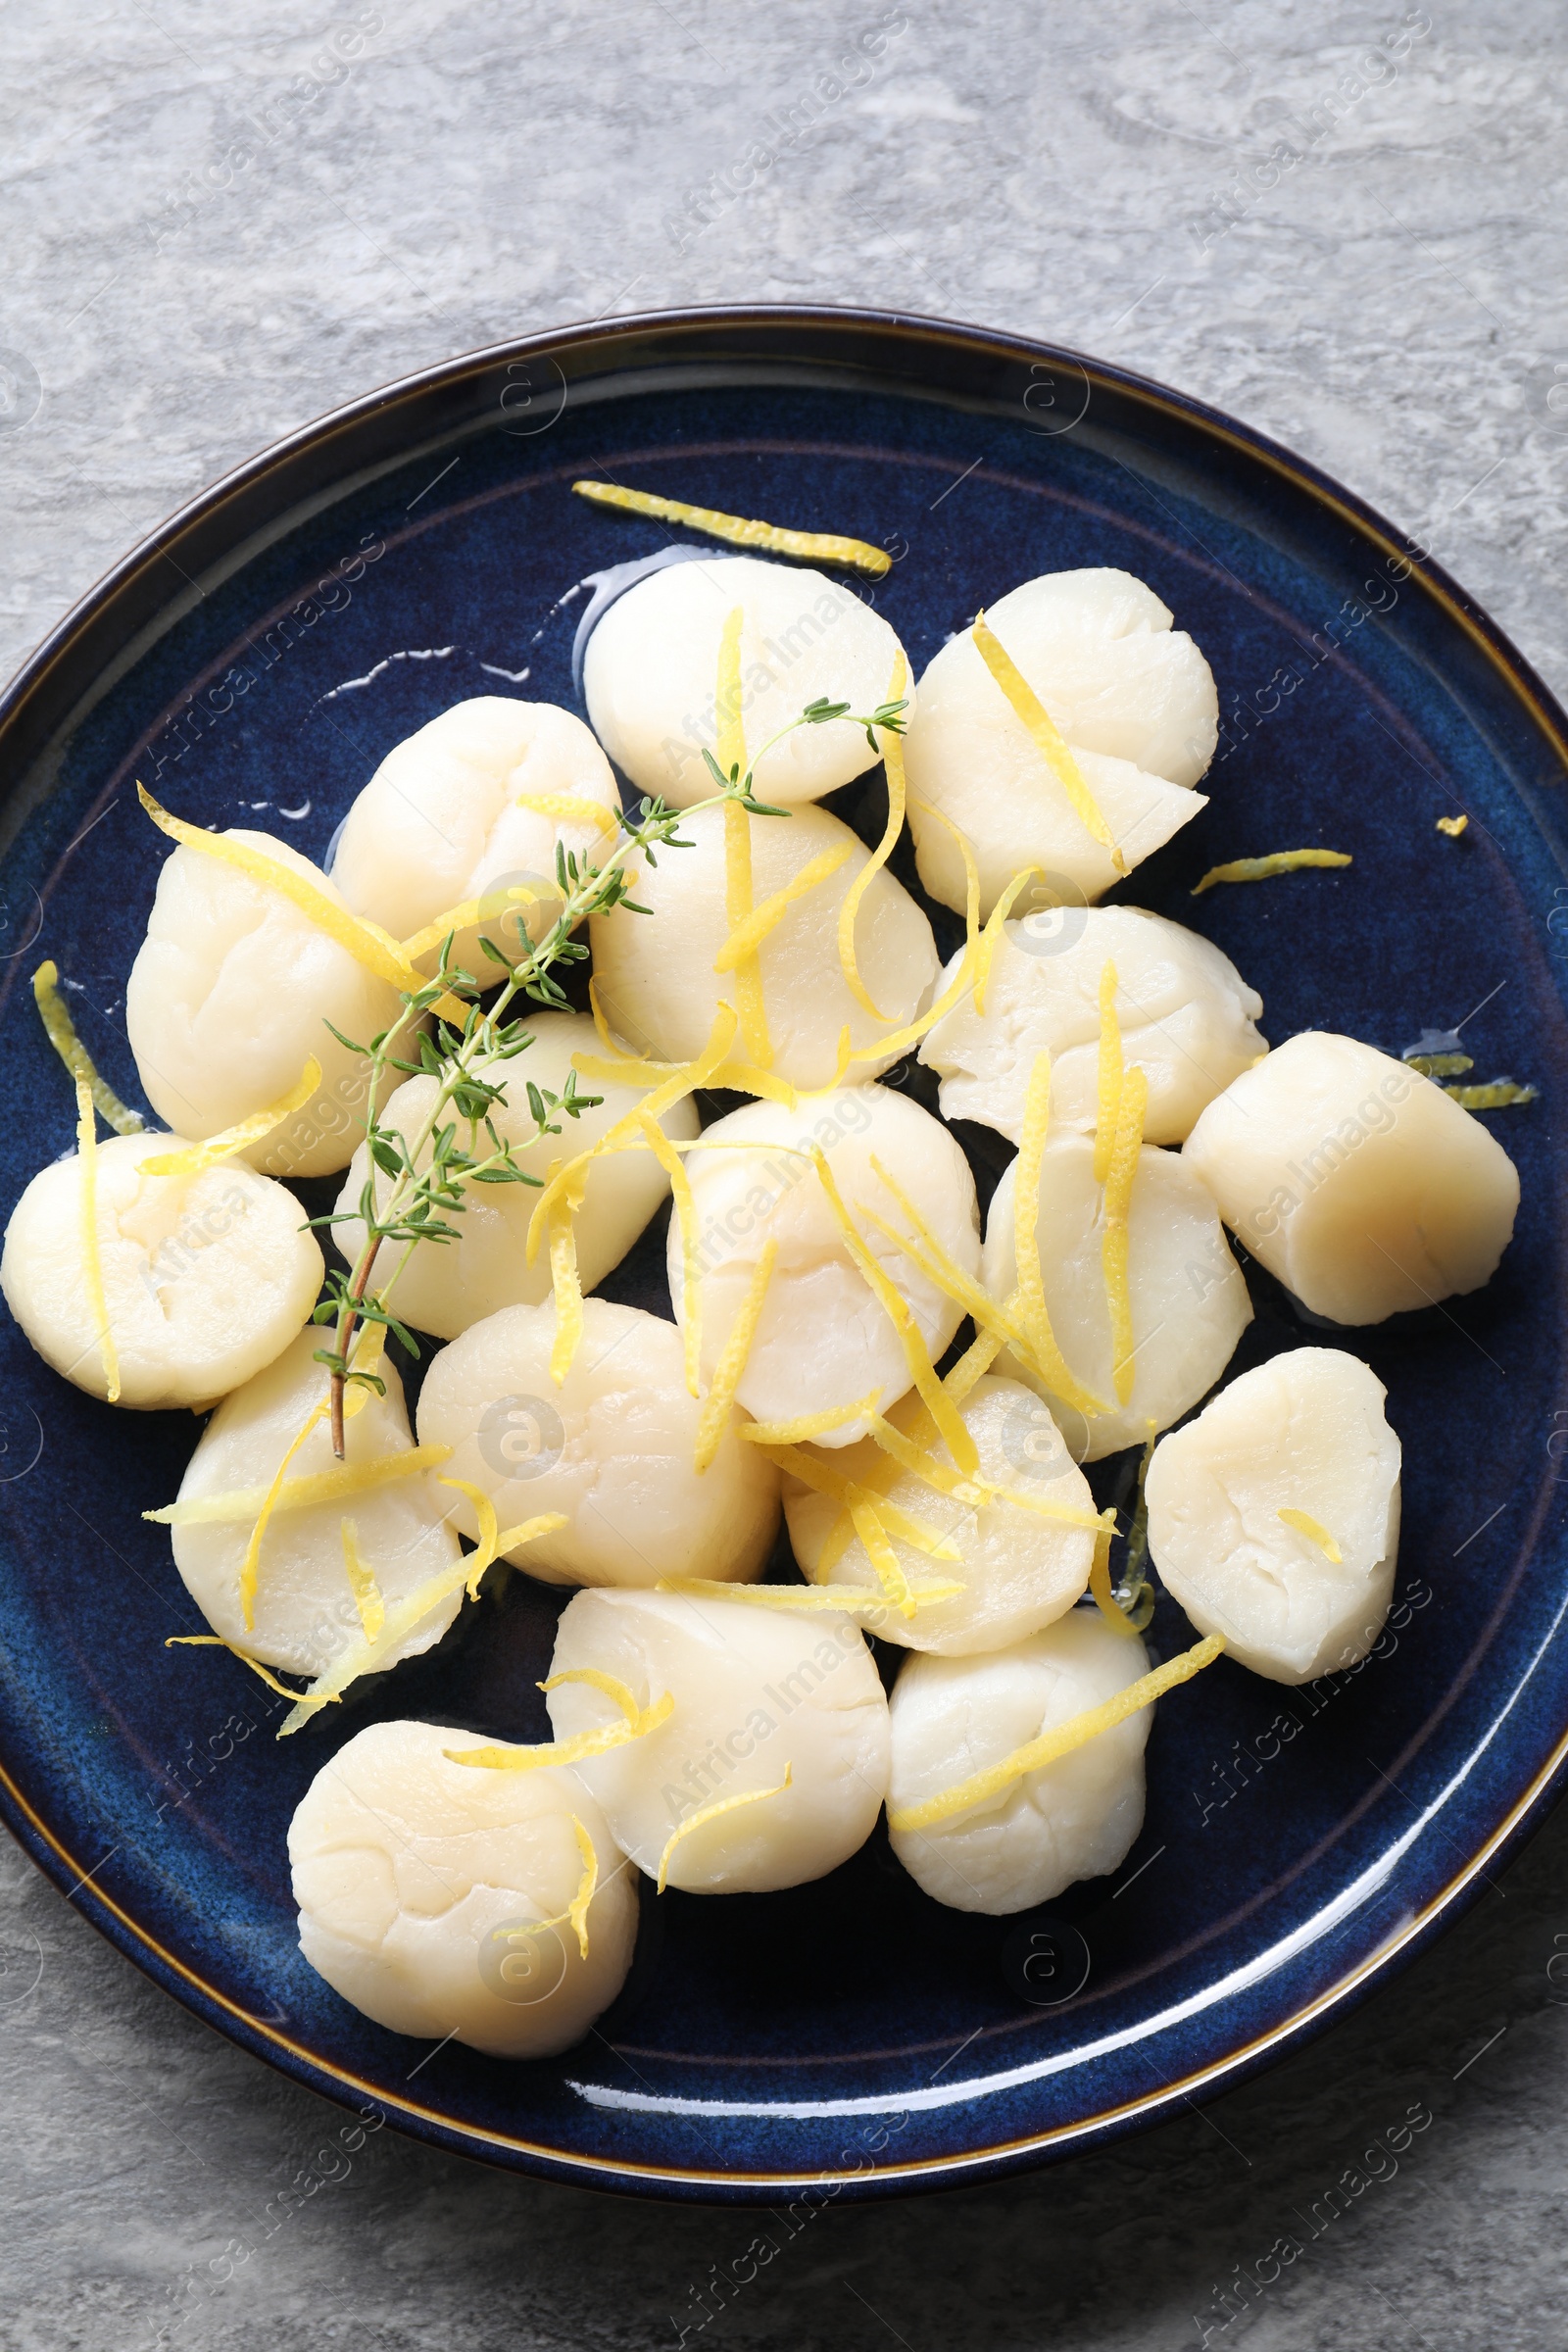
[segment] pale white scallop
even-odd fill
[[[1368,1324],[1487,1284],[1510,1240],[1519,1199],[1518,1171],[1488,1128],[1424,1076],[1353,1038],[1309,1031],[1295,1037],[1238,1079],[1201,1113],[1183,1150],[1184,1162],[1202,1180],[1243,1244],[1310,1310],[1344,1324]]]
[[[293,1816],[288,1842],[301,1950],[311,1966],[357,2010],[395,2033],[437,2040],[451,2037],[494,2057],[521,2059],[551,2056],[579,2040],[621,1989],[635,1945],[638,1908],[635,1885],[594,1800],[571,1771],[551,1767],[520,1774],[462,1766],[448,1756],[475,1744],[469,1734],[424,1722],[393,1721],[366,1727],[320,1768]],[[587,1956],[565,1916],[585,1875],[575,1823],[593,1843],[598,1881],[585,1916]]]
[[[418,1244],[389,1298],[395,1313],[416,1328],[448,1340],[506,1305],[537,1303],[552,1292],[548,1246],[542,1243],[531,1265],[527,1258],[527,1234],[540,1192],[531,1184],[468,1184],[456,1242]],[[509,1098],[489,1112],[502,1139],[518,1147],[517,1163],[544,1183],[554,1163],[586,1151],[645,1098],[650,1088],[578,1077],[579,1095],[601,1098],[600,1105],[575,1117],[551,1114],[560,1132],[529,1141],[537,1132],[524,1090],[528,1081],[563,1098],[575,1055],[603,1052],[588,1014],[549,1012],[527,1018],[532,1047],[499,1067]],[[592,1164],[574,1229],[580,1282],[589,1290],[618,1264],[670,1192],[669,1179],[651,1151],[608,1153]],[[411,1150],[430,1119],[438,1085],[433,1076],[407,1080],[386,1102],[379,1123],[403,1135]],[[339,1249],[354,1262],[366,1231],[356,1212],[368,1171],[368,1148],[362,1143],[349,1169],[336,1206],[350,1220],[334,1229]],[[660,1124],[670,1137],[683,1140],[697,1134],[697,1114],[688,1100],[663,1112]],[[390,1197],[391,1179],[377,1172],[378,1199]],[[488,1149],[482,1127],[476,1149]]]
[[[175,1567],[213,1631],[267,1663],[315,1679],[361,1640],[363,1623],[346,1562],[342,1523],[352,1523],[360,1556],[372,1573],[384,1609],[390,1611],[426,1584],[458,1569],[461,1557],[453,1494],[423,1470],[307,1508],[274,1508],[262,1540],[251,1627],[245,1624],[240,1589],[242,1567],[258,1509],[295,1437],[327,1388],[327,1372],[313,1356],[329,1335],[312,1325],[276,1361],[223,1399],[201,1436],[178,1491],[182,1506],[228,1495],[255,1495],[257,1507],[220,1522],[174,1523],[171,1531]],[[368,1392],[345,1423],[345,1462],[350,1469],[406,1454],[414,1447],[400,1379],[392,1364],[381,1363],[385,1396]],[[378,1668],[425,1651],[447,1631],[462,1601],[462,1587],[422,1617],[403,1642],[377,1658]],[[288,1465],[288,1478],[315,1476],[337,1467],[325,1422],[315,1429]]]
[[[768,1240],[779,1248],[737,1394],[740,1404],[759,1422],[787,1420],[854,1402],[880,1389],[883,1412],[912,1386],[907,1358],[891,1317],[852,1256],[808,1152],[816,1145],[868,1251],[902,1297],[934,1362],[954,1337],[964,1310],[860,1211],[862,1203],[906,1235],[909,1223],[871,1163],[878,1158],[962,1270],[973,1279],[980,1266],[978,1210],[972,1175],[957,1144],[942,1123],[906,1097],[875,1086],[802,1097],[794,1112],[763,1101],[747,1105],[705,1130],[703,1148],[686,1155],[698,1223],[703,1376],[710,1380]],[[667,1269],[677,1320],[684,1311],[683,1246],[677,1219],[670,1219]],[[844,1446],[864,1434],[858,1419],[820,1439],[827,1447]]]
[[[1400,1520],[1400,1444],[1385,1417],[1386,1390],[1364,1363],[1339,1350],[1312,1347],[1279,1355],[1231,1382],[1192,1422],[1160,1441],[1146,1481],[1150,1551],[1165,1586],[1200,1633],[1223,1636],[1229,1656],[1271,1681],[1296,1685],[1358,1662],[1377,1640],[1390,1605]],[[1310,1517],[1342,1556],[1335,1562],[1315,1535],[1281,1519],[1282,1508]]]
[[[576,1767],[604,1809],[615,1840],[652,1877],[675,1831],[694,1823],[668,1856],[668,1885],[698,1893],[763,1892],[822,1877],[859,1848],[873,1828],[888,1786],[888,1710],[871,1652],[857,1625],[837,1611],[798,1616],[744,1602],[621,1590],[578,1593],[561,1617],[551,1674],[586,1668],[615,1677],[644,1709],[669,1694],[674,1707],[661,1727]],[[558,1741],[624,1718],[612,1700],[589,1684],[565,1684],[547,1694]],[[705,1807],[744,1793],[756,1799],[697,1824]]]
[[[564,1584],[651,1586],[664,1576],[748,1581],[760,1575],[779,1525],[779,1473],[759,1448],[741,1442],[733,1416],[707,1470],[693,1468],[701,1402],[687,1392],[682,1338],[673,1324],[642,1309],[585,1298],[581,1344],[562,1385],[554,1384],[549,1363],[557,1330],[554,1305],[513,1306],[474,1324],[432,1360],[417,1403],[420,1440],[454,1447],[450,1470],[491,1496],[503,1530],[544,1513],[564,1512],[568,1525],[510,1554],[533,1577]],[[465,1534],[477,1537],[477,1519],[466,1497],[459,1498],[455,1518]]]
[[[316,1304],[324,1269],[322,1255],[292,1194],[241,1161],[226,1161],[188,1178],[142,1175],[142,1161],[187,1148],[179,1136],[142,1133],[99,1142],[96,1158],[97,1246],[110,1334],[119,1361],[122,1404],[147,1409],[205,1405],[252,1377],[289,1346]],[[88,1393],[103,1398],[108,1387],[81,1249],[81,1160],[74,1153],[38,1171],[12,1212],[0,1260],[0,1292],[30,1343],[52,1367]]]
[[[371,972],[284,896],[193,847],[180,846],[163,864],[145,938],[132,966],[124,1001],[127,1034],[144,1091],[159,1116],[191,1141],[203,1141],[280,1100],[297,1084],[311,1055],[322,1070],[319,1094],[244,1154],[253,1164],[280,1177],[333,1173],[348,1162],[368,1097],[368,1058],[340,1045],[331,1028],[364,1045],[390,1026],[402,1007],[397,990]],[[286,843],[244,828],[226,834],[301,875],[329,900],[342,902],[334,883]]]
[[[873,1019],[852,994],[842,968],[838,939],[839,909],[870,855],[851,829],[826,810],[800,807],[790,816],[751,818],[753,904],[759,907],[820,855],[843,849],[846,861],[823,882],[791,905],[758,951],[763,1002],[775,1073],[800,1089],[825,1087],[837,1069],[841,1033],[847,1026],[857,1053],[917,1016],[931,1003],[940,963],[929,920],[908,893],[884,868],[875,875],[858,903],[855,956],[863,986],[885,1019]],[[736,976],[712,970],[731,928],[725,913],[725,810],[715,808],[692,814],[681,827],[688,848],[662,851],[656,867],[639,872],[632,896],[648,914],[622,907],[589,918],[597,994],[611,1027],[632,1051],[670,1060],[692,1059],[708,1041],[719,1002],[737,1004]],[[897,1057],[885,1054],[855,1062],[846,1073],[852,1083],[866,1082]]]
[[[459,931],[453,958],[480,978],[497,970],[477,945],[481,927],[514,959],[518,950],[517,911],[529,936],[537,939],[556,919],[561,902],[555,894],[557,847],[602,864],[619,819],[618,789],[604,753],[584,722],[554,705],[486,695],[456,704],[393,748],[351,807],[332,861],[332,877],[348,906],[404,941],[457,906],[516,885],[542,889],[537,902],[497,908],[491,923]],[[613,820],[606,826],[518,806],[520,799],[540,795],[591,803]]]
[[[869,1439],[831,1459],[834,1470],[862,1484],[872,1482],[895,1507],[949,1540],[960,1555],[956,1564],[933,1559],[890,1531],[891,1547],[909,1585],[958,1583],[964,1590],[953,1598],[920,1602],[912,1619],[891,1605],[879,1613],[872,1628],[878,1637],[907,1648],[956,1656],[1004,1647],[1061,1617],[1087,1589],[1095,1543],[1091,1532],[1030,1511],[1029,1502],[1094,1509],[1090,1490],[1040,1396],[1014,1380],[987,1376],[978,1382],[959,1409],[979,1454],[978,1476],[1023,1500],[998,1498],[974,1508],[901,1469],[889,1484],[876,1476],[889,1462]],[[784,1494],[785,1513],[795,1556],[808,1579],[883,1592],[882,1583],[858,1536],[826,1569],[818,1570],[824,1547],[840,1517],[840,1504],[788,1475]],[[940,1441],[930,1450],[950,1471],[955,1465]]]
[[[1128,1276],[1134,1349],[1134,1385],[1125,1404],[1115,1402],[1109,1315],[1102,1255],[1103,1195],[1094,1176],[1094,1146],[1090,1138],[1068,1132],[1050,1135],[1043,1157],[1037,1235],[1045,1298],[1054,1337],[1071,1373],[1107,1410],[1089,1417],[1060,1399],[1009,1348],[997,1365],[1043,1395],[1076,1458],[1091,1461],[1143,1442],[1189,1411],[1221,1376],[1253,1310],[1210,1198],[1178,1154],[1146,1146],[1141,1152],[1128,1215]],[[1016,1286],[1014,1159],[997,1187],[988,1216],[984,1260],[984,1285],[1002,1302]]]
[[[1125,1064],[1143,1068],[1150,1084],[1144,1140],[1154,1145],[1180,1144],[1206,1103],[1268,1050],[1255,1024],[1263,1004],[1217,947],[1182,925],[1132,906],[1085,907],[1045,906],[1004,923],[979,1012],[971,992],[926,1033],[918,1057],[941,1075],[940,1103],[944,1116],[977,1121],[1020,1142],[1028,1081],[1040,1053],[1051,1054],[1051,1119],[1059,1125],[1092,1131],[1097,1123],[1102,973],[1109,961],[1117,971],[1116,1005]],[[956,956],[942,976],[939,994],[956,976]]]
[[[986,621],[1060,730],[1130,871],[1207,805],[1193,789],[1210,762],[1217,737],[1217,697],[1208,663],[1157,596],[1129,573],[1104,567],[1043,575],[1011,590],[987,611]],[[941,903],[962,909],[964,867],[951,834],[927,809],[937,808],[969,839],[980,870],[982,914],[986,916],[1012,875],[1030,862],[1088,898],[1099,897],[1118,876],[1111,855],[1091,833],[987,666],[967,629],[940,649],[923,675],[906,746],[911,820],[921,883]]]
[[[889,1831],[894,1853],[926,1893],[952,1908],[1005,1916],[1051,1900],[1076,1881],[1107,1875],[1124,1859],[1142,1828],[1145,1802],[1144,1753],[1153,1710],[1147,1707],[1069,1753],[959,1814],[917,1831]],[[1138,1637],[1119,1634],[1095,1610],[1075,1609],[1045,1631],[979,1658],[913,1655],[903,1664],[891,1698],[892,1759],[889,1816],[909,1809],[1002,1762],[1007,1755],[1073,1717],[1102,1704],[1148,1671],[1149,1659]]]
[[[745,556],[715,556],[663,568],[638,582],[611,606],[588,640],[582,682],[591,723],[606,749],[639,791],[684,808],[714,789],[702,753],[718,751],[717,698],[720,647],[727,616],[738,606],[744,613],[740,642],[741,721],[760,800],[787,807],[815,801],[875,765],[880,754],[848,718],[797,729],[768,752],[762,748],[815,700],[849,703],[853,713],[869,715],[887,699],[900,643],[888,623],[848,585],[814,570]]]

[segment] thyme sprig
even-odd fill
[[[335,1325],[331,1346],[315,1352],[329,1371],[332,1451],[344,1458],[344,1396],[351,1382],[385,1392],[379,1376],[351,1368],[356,1337],[368,1325],[382,1325],[417,1356],[417,1341],[387,1304],[391,1292],[416,1246],[457,1242],[469,1185],[541,1184],[521,1163],[522,1154],[604,1099],[579,1093],[571,1071],[561,1094],[523,1080],[532,1132],[519,1144],[502,1138],[492,1114],[512,1102],[506,1067],[534,1042],[514,1009],[523,999],[555,1010],[569,1005],[553,967],[586,960],[590,950],[571,936],[586,917],[617,908],[647,913],[632,898],[628,864],[641,857],[656,867],[660,850],[691,847],[678,830],[689,815],[732,802],[759,817],[790,814],[756,799],[753,779],[763,756],[798,728],[850,717],[877,748],[874,729],[903,733],[905,701],[886,702],[867,717],[852,715],[850,705],[819,698],[772,736],[743,772],[736,762],[726,772],[707,750],[702,757],[719,790],[685,810],[647,796],[602,866],[558,844],[555,874],[562,901],[554,923],[537,943],[529,941],[524,907],[496,923],[503,944],[482,933],[479,948],[498,970],[479,978],[453,962],[455,931],[445,936],[435,976],[417,991],[406,992],[395,1022],[367,1045],[331,1033],[371,1064],[364,1125],[371,1163],[356,1208],[309,1219],[315,1228],[361,1222],[366,1238],[350,1270],[330,1272],[313,1320]],[[377,1107],[383,1083],[393,1073],[435,1078],[436,1094],[422,1124],[412,1137],[384,1122]],[[462,1028],[438,1016],[433,1039],[421,1023],[448,996],[469,1001]],[[386,1244],[404,1246],[387,1281],[370,1287]],[[507,953],[506,923],[516,926],[517,953]],[[391,1184],[384,1200],[378,1199],[378,1174]],[[501,983],[487,1007],[477,1000]]]

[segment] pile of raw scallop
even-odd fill
[[[1208,662],[1149,586],[1113,568],[1052,573],[1013,587],[912,678],[894,632],[862,593],[809,564],[691,549],[602,593],[581,669],[587,716],[507,696],[459,702],[392,750],[350,808],[323,871],[269,834],[176,826],[125,997],[129,1044],[158,1133],[122,1111],[73,1039],[81,1146],[32,1179],[7,1228],[0,1288],[31,1345],[69,1381],[124,1407],[210,1412],[165,1524],[215,1660],[232,1650],[294,1701],[283,1728],[320,1730],[353,1685],[439,1644],[489,1567],[568,1589],[546,1683],[551,1742],[494,1744],[442,1722],[374,1721],[335,1748],[295,1812],[288,1842],[304,1955],[341,1996],[386,2028],[520,2059],[568,2047],[616,1997],[632,1961],[641,1878],[696,1896],[785,1889],[834,1871],[886,1820],[897,1861],[941,1905],[1013,1915],[1118,1867],[1140,1831],[1153,1702],[1215,1658],[1291,1685],[1361,1659],[1390,1606],[1401,1461],[1379,1381],[1351,1348],[1313,1344],[1219,1385],[1253,1309],[1226,1227],[1319,1323],[1357,1327],[1485,1285],[1512,1235],[1519,1181],[1495,1138],[1428,1075],[1350,1037],[1312,1031],[1268,1048],[1258,994],[1205,937],[1130,904],[1096,904],[1202,808],[1218,710]],[[408,1250],[389,1305],[431,1343],[413,1428],[391,1355],[352,1394],[341,1461],[323,1417],[322,1249],[287,1180],[338,1175],[350,1220],[370,1182],[364,1051],[401,1010],[398,962],[428,976],[446,916],[464,915],[455,960],[482,971],[481,931],[512,959],[555,918],[559,850],[591,866],[618,838],[621,787],[687,808],[714,793],[705,750],[746,763],[765,815],[708,806],[635,877],[635,904],[591,918],[592,1009],[538,1011],[493,1117],[557,1204],[522,1183],[471,1191],[452,1241]],[[673,1193],[666,1317],[595,1296]],[[1138,1448],[1137,1539],[1112,1586],[1113,1512],[1097,1508],[1081,1465]],[[883,762],[888,825],[875,851],[820,803]],[[971,1167],[948,1121],[978,1122],[1016,1148],[982,1221]],[[1192,1622],[1195,1645],[1155,1665],[1145,1647],[1152,1571]],[[888,865],[906,825],[923,892],[966,926],[945,964],[924,907]],[[439,1080],[400,1075],[375,1115],[416,1136]],[[592,1107],[541,1137],[525,1082],[561,1096],[571,1072]],[[939,1081],[940,1116],[878,1081],[913,1054]],[[845,714],[762,746],[821,697]],[[1303,899],[1326,885],[1299,873],[1251,885]],[[782,1520],[799,1573],[764,1578]],[[351,1264],[364,1228],[333,1234]]]

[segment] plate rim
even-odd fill
[[[839,305],[756,304],[673,307],[565,324],[475,348],[404,374],[320,414],[228,469],[137,540],[53,625],[0,693],[0,744],[13,733],[91,630],[191,534],[217,522],[225,507],[377,416],[488,371],[570,352],[610,362],[636,343],[662,342],[673,362],[749,358],[787,372],[790,333],[845,338],[843,366],[868,374],[863,342],[927,350],[934,342],[979,361],[1076,368],[1097,384],[1229,444],[1348,523],[1396,564],[1473,642],[1568,770],[1568,714],[1501,626],[1417,540],[1327,471],[1220,409],[1145,375],[1063,345],[934,316]],[[728,2171],[572,2152],[449,2116],[372,2084],[237,2004],[91,1882],[109,1858],[83,1868],[17,1779],[0,1765],[0,1815],[34,1863],[120,1952],[204,2023],[312,2090],[363,2114],[367,2104],[413,2135],[472,2159],[606,2191],[746,2206],[832,2181],[852,2201],[1000,2177],[1081,2152],[1154,2125],[1172,2108],[1237,2083],[1319,2033],[1410,1961],[1474,1900],[1488,1865],[1511,1856],[1540,1826],[1568,1780],[1568,1728],[1477,1849],[1424,1906],[1343,1977],[1258,2035],[1175,2081],[1087,2117],[986,2146],[837,2174],[829,2170]],[[112,655],[67,696],[75,710],[116,665]],[[27,763],[34,763],[58,735],[59,723],[44,726]],[[745,338],[766,331],[778,346],[745,353]],[[821,364],[821,354],[799,354],[794,365]],[[159,614],[173,601],[164,594],[151,602]],[[132,624],[120,651],[136,643]]]

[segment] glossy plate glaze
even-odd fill
[[[0,1757],[6,1817],[43,1868],[128,1956],[218,2029],[313,2087],[463,2153],[585,2183],[706,2199],[871,2193],[1025,2167],[1132,2127],[1262,2062],[1412,1951],[1484,1881],[1556,1789],[1568,1724],[1564,1570],[1563,1224],[1551,1156],[1568,1076],[1557,906],[1563,897],[1563,719],[1500,634],[1421,552],[1314,469],[1198,404],[1086,360],[938,322],[774,310],[672,315],[533,339],[431,371],[325,419],[224,481],[129,557],[44,647],[5,700],[0,1177],[7,1213],[35,1167],[73,1146],[73,1102],[31,1008],[28,975],[51,955],[106,1074],[135,1100],[122,995],[166,846],[136,808],[135,778],[197,822],[269,828],[316,857],[389,746],[457,698],[497,691],[572,704],[571,642],[591,573],[680,537],[570,497],[582,473],[887,544],[898,560],[873,594],[919,667],[983,604],[1040,570],[1112,564],[1149,579],[1212,661],[1226,716],[1206,812],[1119,893],[1212,935],[1264,996],[1269,1037],[1328,1025],[1393,1050],[1460,1025],[1477,1072],[1536,1081],[1543,1099],[1494,1121],[1524,1176],[1520,1227],[1497,1279],[1480,1296],[1348,1337],[1386,1384],[1405,1457],[1405,1527],[1392,1628],[1362,1669],[1291,1692],[1222,1663],[1157,1712],[1145,1833],[1117,1877],[1021,1923],[945,1914],[903,1878],[880,1838],[826,1883],[767,1898],[650,1897],[633,1981],[599,2034],[561,2060],[519,2068],[389,2035],[349,2010],[298,1954],[284,1850],[288,1817],[323,1756],[374,1716],[418,1715],[516,1739],[546,1736],[539,1692],[561,1598],[516,1577],[466,1614],[452,1639],[279,1747],[276,1700],[228,1657],[162,1645],[198,1622],[147,1509],[172,1497],[197,1433],[190,1416],[119,1414],[56,1381],[7,1321],[0,1497]],[[1214,861],[1309,843],[1351,852],[1351,868],[1188,898]],[[1256,1266],[1256,1317],[1232,1371],[1316,1335]],[[606,1289],[665,1312],[657,1230]],[[873,834],[882,821],[876,779],[834,804]],[[1166,1655],[1192,1637],[1167,1601],[1152,1637]]]

